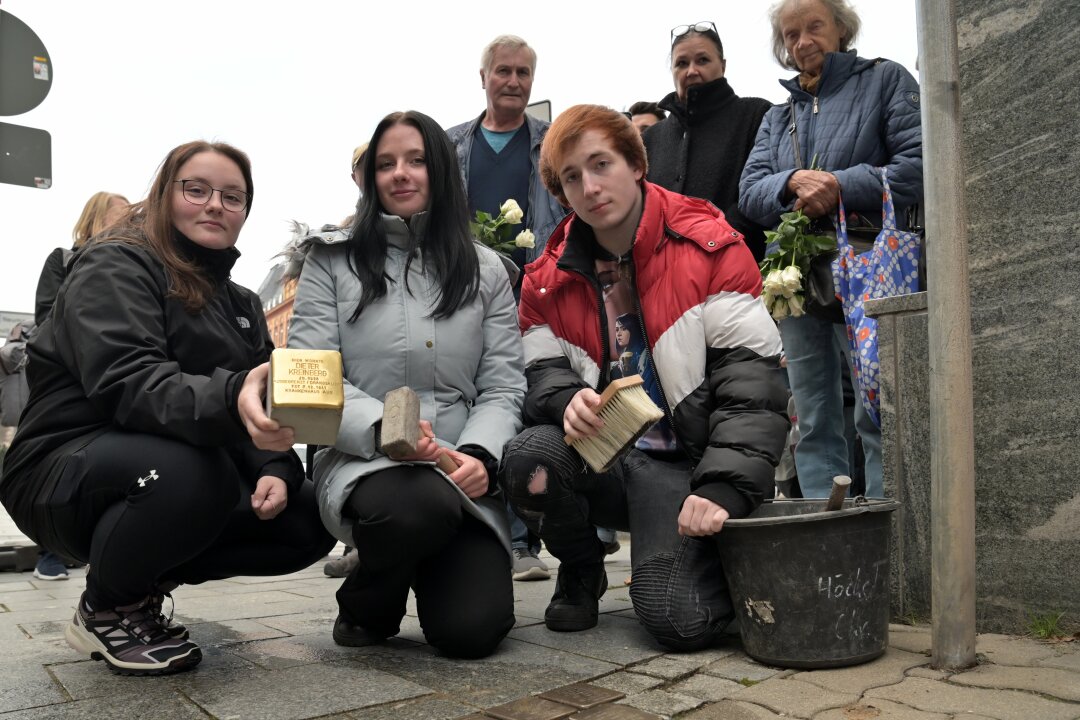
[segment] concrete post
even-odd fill
[[[924,176],[927,240],[931,467],[932,589],[932,663],[935,668],[954,669],[969,667],[975,664],[975,552],[974,455],[970,303],[964,175],[961,148],[962,133],[955,0],[918,0],[919,64],[921,79]]]

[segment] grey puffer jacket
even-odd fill
[[[550,124],[526,114],[525,119],[529,134],[531,171],[529,182],[529,229],[535,234],[535,247],[526,249],[526,262],[532,262],[542,254],[546,241],[560,221],[568,212],[546,189],[541,179],[539,169],[541,144]],[[456,149],[464,186],[468,192],[469,174],[469,161],[476,132],[487,111],[471,121],[449,128],[446,133]]]
[[[794,99],[803,168],[809,168],[816,155],[817,166],[834,174],[840,185],[846,211],[858,213],[878,227],[881,221],[882,187],[877,167],[886,167],[899,218],[902,209],[921,201],[923,188],[919,88],[913,77],[899,64],[885,59],[863,59],[850,52],[827,54],[816,96],[801,89],[797,78],[780,81]],[[787,183],[796,168],[790,135],[791,113],[788,102],[769,109],[763,121],[741,177],[739,208],[743,214],[766,227],[776,227],[782,213],[790,211],[796,198],[788,196]]]
[[[361,284],[348,265],[346,233],[329,233],[313,238],[298,285],[289,335],[289,347],[340,350],[343,360],[345,404],[337,442],[316,455],[314,473],[318,503],[324,524],[341,541],[352,543],[351,521],[342,517],[342,508],[360,478],[400,464],[377,450],[375,428],[383,413],[383,398],[388,391],[408,384],[419,396],[422,418],[430,421],[439,444],[451,447],[478,446],[498,461],[505,444],[520,431],[525,385],[522,342],[517,326],[517,314],[506,272],[496,253],[476,243],[480,264],[480,290],[476,299],[447,318],[435,319],[430,316],[440,289],[435,278],[423,270],[423,235],[426,213],[412,218],[412,230],[397,216],[383,216],[388,235],[387,294],[366,308],[354,323],[349,322],[361,293]],[[465,510],[490,525],[510,553],[509,532],[502,496],[489,495],[472,501],[461,494]],[[408,267],[408,290],[405,275],[412,231],[420,234],[419,252]]]

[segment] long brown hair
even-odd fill
[[[188,312],[194,314],[201,310],[213,292],[213,285],[194,263],[182,257],[176,248],[172,200],[179,169],[189,160],[201,152],[214,152],[225,156],[235,162],[243,175],[249,200],[245,215],[249,215],[254,194],[250,160],[246,154],[233,146],[221,142],[192,141],[179,146],[170,151],[160,166],[146,199],[136,204],[125,220],[94,240],[118,240],[148,247],[164,264],[169,283],[169,296],[180,301]]]

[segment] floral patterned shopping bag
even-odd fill
[[[880,428],[879,365],[876,320],[865,315],[864,300],[908,294],[919,291],[918,269],[921,246],[920,233],[897,230],[894,204],[885,168],[880,168],[883,188],[882,231],[877,235],[872,250],[856,255],[848,240],[845,214],[842,197],[838,207],[837,239],[839,257],[833,264],[834,279],[842,302],[852,357],[853,380],[859,386],[862,401],[876,425]]]

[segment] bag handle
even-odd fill
[[[886,167],[879,168],[881,177],[883,190],[882,195],[882,229],[896,230],[897,227],[893,197],[887,176],[888,172]]]

